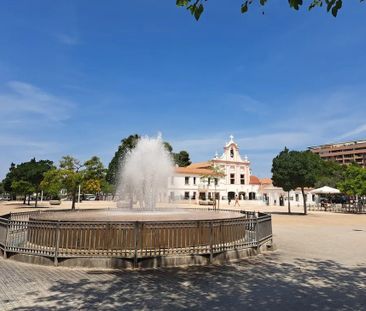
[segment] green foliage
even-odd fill
[[[84,162],[85,171],[84,172],[84,178],[87,180],[98,180],[100,181],[105,179],[106,174],[106,170],[104,166],[99,157],[95,156],[92,157],[92,158]]]
[[[89,179],[85,181],[83,185],[83,192],[86,193],[97,193],[101,192],[101,181],[98,179]]]
[[[122,140],[120,145],[114,156],[108,166],[105,180],[110,184],[115,186],[118,181],[118,174],[121,164],[124,160],[126,156],[136,145],[140,137],[138,134],[134,134],[127,137]],[[177,153],[173,153],[173,147],[167,142],[163,142],[165,149],[170,153],[175,164],[179,166],[187,166],[191,164],[190,158],[188,152],[183,150]]]
[[[4,186],[8,192],[15,194],[23,194],[25,195],[30,193],[26,191],[29,187],[26,187],[26,183],[32,187],[32,192],[38,193],[40,189],[40,184],[43,178],[44,173],[48,171],[53,168],[53,162],[48,160],[44,160],[36,161],[34,158],[27,162],[24,162],[18,165],[12,163],[9,171],[4,180]],[[36,202],[37,205],[37,199]]]
[[[69,156],[64,156],[60,161],[59,169],[54,169],[46,173],[41,184],[42,189],[48,194],[52,195],[53,197],[57,197],[62,189],[65,189],[72,198],[72,209],[76,208],[75,207],[76,196],[78,191],[79,186],[85,191],[91,193],[97,193],[101,191],[101,185],[105,180],[105,169],[102,163],[98,157],[94,156],[82,164],[79,160]]]
[[[79,171],[82,166],[83,166],[78,159],[76,159],[73,157],[69,155],[65,156],[64,155],[60,161],[60,168],[67,170],[74,171]]]
[[[195,18],[198,21],[200,17],[204,10],[203,2],[205,2],[208,0],[193,0],[195,1],[189,0],[176,0],[176,5],[182,7],[186,7],[186,9],[190,11],[190,12]]]
[[[351,164],[346,168],[344,176],[344,180],[338,183],[338,187],[340,191],[349,195],[357,195],[362,196],[366,195],[366,168],[361,167],[356,164]]]
[[[108,166],[108,168],[106,176],[106,180],[111,184],[116,185],[116,184],[118,180],[118,174],[120,167],[121,164],[124,160],[126,156],[136,145],[140,137],[139,135],[135,134],[123,139],[114,156]]]
[[[183,150],[178,153],[173,153],[173,157],[175,164],[176,164],[180,167],[185,167],[191,164],[190,157],[188,152]]]
[[[172,153],[173,149],[171,145],[169,144],[171,143],[165,142],[163,144],[166,150],[170,153]]]
[[[115,193],[116,188],[115,185],[111,184],[104,179],[102,180],[101,181],[101,192],[105,194]]]
[[[327,12],[329,12],[335,17],[337,16],[338,12],[343,6],[343,0],[311,0],[307,1],[299,0],[288,0],[289,7],[295,10],[298,10],[303,7],[305,1],[307,3],[306,5],[309,11],[317,7],[325,7]],[[176,5],[180,7],[185,7],[194,17],[198,21],[200,17],[204,10],[204,4],[208,0],[176,0]],[[248,12],[250,6],[254,4],[259,4],[260,6],[264,6],[270,1],[266,0],[244,0],[241,6],[241,13],[245,13]],[[364,0],[357,0],[360,2],[364,2]]]
[[[274,186],[283,188],[286,192],[297,189],[295,183],[293,176],[293,161],[290,154],[288,149],[286,147],[282,152],[273,159],[272,166],[272,180]]]
[[[9,171],[4,179],[2,183],[3,183],[3,187],[6,192],[11,193],[12,191],[12,182],[16,180],[16,174],[15,170],[16,166],[15,163],[11,163],[9,170]]]
[[[31,183],[23,180],[18,180],[20,181],[13,181],[12,184],[12,189],[15,194],[22,195],[28,195],[32,194],[35,190],[35,189]]]
[[[315,188],[319,188],[325,186],[334,187],[332,188],[337,188],[337,184],[343,180],[344,178],[345,171],[345,167],[334,161],[326,161],[322,160],[321,162],[321,166],[320,173],[315,184]]]
[[[61,171],[55,168],[48,171],[44,174],[44,177],[40,185],[41,189],[45,192],[46,195],[50,195],[52,199],[58,199],[59,197],[60,192],[63,188],[61,176]]]
[[[289,151],[286,147],[278,156],[274,158],[272,166],[273,182],[275,186],[283,187],[286,192],[297,188],[301,188],[303,196],[304,196],[304,188],[309,187],[314,187],[321,170],[322,165],[322,161],[319,156],[308,151]],[[304,215],[307,213],[306,201],[304,197]]]

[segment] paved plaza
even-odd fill
[[[349,215],[312,212],[308,216],[277,214],[273,214],[273,230],[277,250],[260,256],[229,265],[219,266],[179,268],[138,271],[94,270],[75,268],[49,267],[25,264],[9,260],[0,259],[0,310],[174,310],[184,309],[215,310],[365,310],[366,302],[366,215]],[[0,206],[3,212],[8,207]]]

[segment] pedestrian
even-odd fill
[[[239,206],[240,208],[239,199],[238,195],[236,195],[235,198],[235,202],[234,207]]]

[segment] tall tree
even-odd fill
[[[173,157],[175,164],[176,164],[180,167],[185,167],[191,164],[190,157],[188,152],[184,150],[183,150],[178,153],[173,153]]]
[[[344,180],[344,177],[346,169],[345,166],[342,165],[334,161],[328,161],[322,160],[321,162],[320,175],[319,175],[315,184],[315,187],[318,188],[325,186],[329,186],[335,188],[337,187],[337,184]]]
[[[53,163],[52,161],[48,160],[44,160],[36,161],[34,157],[30,162],[25,163],[26,168],[27,166],[28,175],[26,179],[34,188],[34,190],[36,194],[35,203],[35,207],[37,207],[39,192],[40,194],[40,184],[43,179],[44,174],[48,171],[54,168]]]
[[[366,169],[356,164],[352,164],[346,167],[344,176],[344,180],[338,183],[338,187],[340,191],[349,195],[356,196],[366,196]]]
[[[138,134],[134,134],[127,137],[122,140],[120,145],[115,153],[115,154],[108,166],[107,174],[106,175],[106,180],[111,184],[115,186],[118,180],[118,174],[120,167],[121,164],[124,160],[126,156],[136,145],[140,137]]]
[[[95,156],[83,163],[77,159],[71,156],[64,156],[60,161],[59,168],[52,170],[45,175],[42,184],[42,189],[55,196],[60,193],[61,189],[65,189],[72,200],[72,204],[71,208],[74,210],[79,187],[85,191],[96,193],[101,191],[101,185],[104,180],[105,174],[105,169],[99,158]]]
[[[74,158],[71,156],[64,156],[60,161],[59,168],[45,174],[42,184],[43,189],[48,192],[56,192],[57,190],[66,189],[68,194],[71,195],[72,203],[71,209],[74,210],[77,196],[78,188],[82,183],[84,175],[81,169],[83,166],[79,160]]]
[[[43,178],[44,173],[51,169],[53,166],[53,162],[49,160],[42,160],[38,161],[34,158],[27,162],[24,162],[18,165],[13,164],[12,162],[9,172],[4,180],[8,191],[18,194],[22,194],[30,196],[32,194],[28,192],[20,193],[21,189],[27,190],[31,188],[29,187],[25,187],[25,183],[29,183],[32,187],[34,193],[36,193],[36,197],[35,206],[37,206],[38,198],[38,194],[40,190],[40,184]],[[29,199],[28,202],[29,205]]]
[[[272,172],[279,186],[284,187],[288,192],[293,189],[300,188],[303,196],[304,214],[307,215],[307,206],[306,201],[305,188],[310,187],[314,187],[320,173],[321,165],[321,160],[319,156],[309,151],[289,151],[285,149],[274,159],[273,163]]]
[[[61,183],[67,191],[67,193],[71,195],[72,201],[72,210],[74,210],[79,186],[81,187],[84,175],[84,172],[81,170],[83,166],[79,160],[71,156],[64,156],[60,161],[60,173]]]
[[[108,166],[106,177],[107,182],[115,187],[118,181],[118,174],[121,164],[124,160],[126,156],[136,145],[140,137],[138,134],[128,136],[127,138],[122,139],[121,143],[119,147],[111,161]],[[163,142],[165,149],[170,153],[175,164],[179,166],[187,166],[191,163],[190,158],[188,152],[183,150],[178,153],[174,153],[171,144],[167,142]]]
[[[60,197],[60,193],[63,187],[62,183],[61,174],[59,169],[53,168],[45,173],[42,181],[40,185],[41,189],[43,189],[47,195],[51,196],[51,199],[59,199]]]
[[[304,212],[305,216],[307,213],[307,206],[306,201],[305,188],[310,187],[314,187],[318,177],[320,173],[321,165],[321,159],[318,155],[313,153],[309,151],[291,151],[293,159],[293,170],[292,179],[295,186],[300,188],[303,196]]]
[[[30,205],[30,197],[33,192],[34,194],[35,189],[33,185],[30,182],[22,180],[14,180],[12,183],[12,191],[16,194],[20,195],[24,195],[24,199],[23,204],[25,204],[26,200],[27,195],[28,197],[28,205]]]
[[[4,191],[8,192],[10,194],[12,199],[14,199],[15,194],[13,193],[12,186],[13,181],[17,180],[16,179],[16,175],[15,170],[16,166],[15,163],[11,163],[9,170],[6,176],[2,182],[3,183]]]
[[[303,6],[304,2],[307,2],[307,7],[309,11],[317,7],[323,7],[335,17],[337,16],[338,12],[343,6],[343,0],[311,0],[307,1],[299,0],[288,0],[289,7],[295,10],[299,10]],[[204,10],[205,4],[208,0],[176,0],[176,5],[181,7],[185,7],[192,14],[196,20],[200,20],[199,19]],[[259,6],[263,7],[267,4],[268,0],[243,0],[241,7],[241,13],[245,13],[249,11],[250,6],[257,4]],[[364,0],[356,0],[360,2],[364,2]],[[261,12],[264,14],[264,11]]]
[[[293,162],[290,155],[289,151],[286,147],[282,152],[273,159],[272,164],[272,177],[273,185],[277,187],[281,187],[285,191],[287,192],[288,196],[288,213],[291,214],[290,197],[290,191],[296,189],[296,186],[292,177],[293,171]]]

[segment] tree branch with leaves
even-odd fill
[[[310,11],[315,8],[325,8],[327,12],[330,12],[335,18],[339,11],[343,6],[344,0],[312,0],[308,1],[298,0],[288,0],[289,7],[295,10],[299,10],[304,6]],[[204,11],[205,5],[208,0],[176,0],[176,4],[177,6],[186,8],[194,17],[198,21]],[[264,7],[270,0],[246,0],[242,2],[241,9],[241,13],[247,13],[250,7],[256,4],[262,7]],[[364,0],[356,0],[360,2],[364,2]]]

